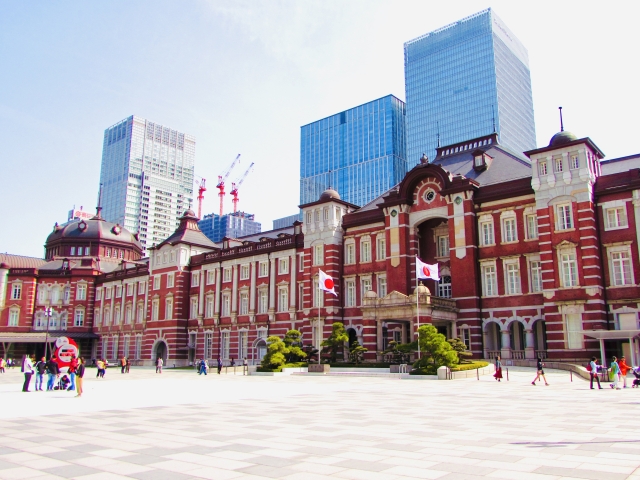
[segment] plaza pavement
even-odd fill
[[[577,479],[609,480],[640,479],[640,389],[590,391],[586,381],[575,377],[572,383],[567,372],[548,371],[549,386],[530,386],[534,370],[510,367],[510,381],[495,382],[491,376],[453,381],[425,381],[382,378],[295,376],[290,377],[199,376],[191,370],[168,370],[157,376],[152,369],[135,368],[126,376],[113,367],[104,380],[94,379],[95,369],[88,369],[83,398],[74,398],[72,392],[19,392],[22,376],[18,369],[0,375],[0,479],[31,479],[74,478],[86,480],[113,479],[227,479],[250,480],[281,478],[289,480],[352,479],[380,480],[496,478],[526,480]]]

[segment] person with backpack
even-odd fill
[[[47,391],[54,391],[54,384],[60,373],[60,369],[55,356],[53,356],[47,363],[47,370],[48,376],[47,387]]]
[[[44,379],[44,375],[47,370],[47,365],[46,358],[42,356],[41,360],[36,363],[35,368],[36,372],[36,376],[35,391],[43,391],[42,387]]]
[[[78,360],[78,364],[76,372],[76,390],[77,394],[76,397],[81,397],[83,392],[83,379],[85,372],[85,365],[84,358],[80,357]]]
[[[613,356],[611,364],[610,363],[609,377],[612,382],[610,385],[612,389],[620,390],[619,383],[619,377],[620,369],[619,365],[617,361],[617,357]]]
[[[595,378],[599,389],[602,389],[598,375],[598,368],[597,361],[596,357],[592,357],[587,369],[590,373],[590,389],[594,389],[593,383]]]
[[[75,384],[77,365],[78,367],[78,361],[75,355],[76,354],[72,354],[70,365],[68,368],[68,371],[70,379],[70,385],[68,389],[68,391],[74,391],[76,388]]]
[[[22,392],[29,392],[29,386],[34,370],[33,364],[30,357],[28,355],[24,355],[23,357],[21,370],[25,377]]]

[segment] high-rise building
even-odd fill
[[[490,8],[405,43],[405,79],[407,110],[407,159],[410,167],[416,165],[424,152],[433,160],[438,145],[451,145],[495,132],[499,134],[500,144],[519,154],[535,148],[536,144],[531,83],[527,50]]]
[[[105,130],[100,180],[102,187],[102,215],[107,221],[118,223],[131,232],[137,232],[144,251],[168,237],[179,224],[179,219],[192,202],[195,153],[195,137],[149,121],[137,116],[131,116]]]
[[[212,214],[204,215],[203,219],[198,222],[199,229],[213,242],[220,242],[224,237],[233,238],[238,238],[262,232],[261,231],[261,224],[255,221],[255,215],[243,212],[235,212],[220,216],[216,214]]]
[[[293,225],[297,221],[302,221],[302,214],[300,213],[295,214],[273,220],[273,229],[275,230],[289,227]]]
[[[356,205],[364,205],[401,181],[407,171],[407,165],[405,151],[405,103],[392,95],[384,97],[314,122],[301,127],[300,192],[300,204],[305,204],[315,201],[323,191],[330,187],[338,190],[343,200]]]

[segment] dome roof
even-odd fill
[[[183,217],[193,217],[197,218],[196,214],[195,213],[192,209],[188,209],[184,212]]]
[[[376,298],[378,297],[377,293],[373,290],[368,290],[365,294],[365,298]]]
[[[73,221],[61,226],[55,225],[54,230],[48,237],[46,243],[57,241],[64,239],[83,241],[95,241],[96,243],[102,241],[108,241],[117,242],[121,244],[129,244],[137,249],[142,250],[141,244],[133,234],[119,224],[108,222],[98,217],[93,217],[95,218],[77,221]]]
[[[549,147],[558,147],[571,142],[578,139],[573,133],[566,131],[562,131],[555,134],[550,140]]]
[[[341,198],[338,192],[332,188],[328,188],[321,194],[319,200],[331,200],[333,199],[340,200]]]
[[[421,294],[421,295],[426,294],[430,294],[430,292],[429,288],[421,284],[414,288],[413,292],[414,294],[417,292]]]

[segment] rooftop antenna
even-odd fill
[[[96,210],[96,217],[97,219],[101,219],[101,212],[102,208],[101,204],[102,194],[103,185],[104,184],[100,183],[98,200],[98,204]]]
[[[439,121],[437,121],[437,148],[439,148],[441,147],[440,140],[439,123]]]
[[[560,120],[561,128],[561,130],[559,131],[563,132],[564,130],[563,120],[562,113],[562,106],[559,107]]]

